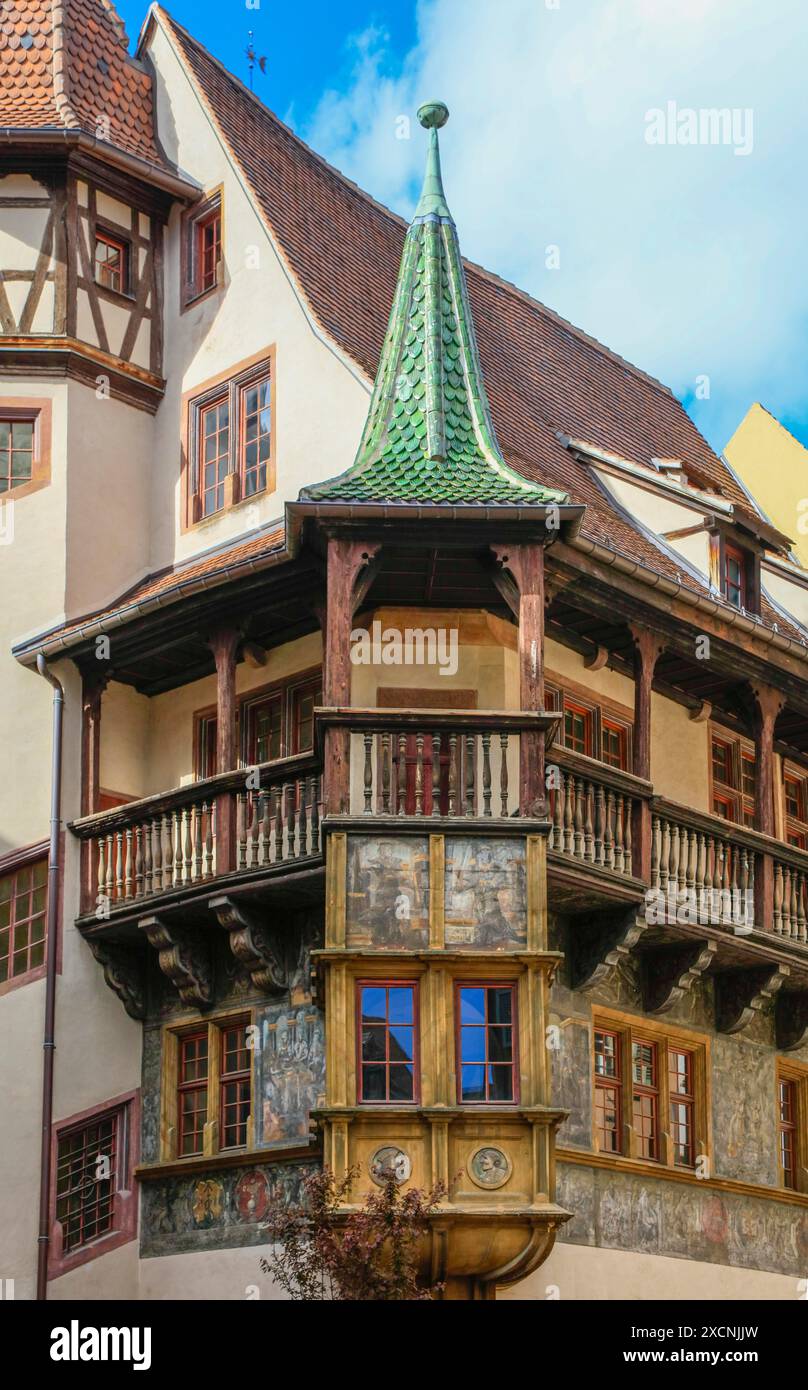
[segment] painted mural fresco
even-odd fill
[[[311,1162],[217,1169],[203,1173],[168,1177],[143,1183],[141,1197],[141,1256],[147,1257],[186,1252],[264,1244],[267,1240],[266,1223],[271,1221],[273,1211],[296,1206],[301,1202],[304,1180],[317,1169]]]
[[[712,1045],[712,1076],[713,1124],[716,1172],[721,1176],[776,1186],[778,1180],[776,1130],[773,1122],[775,1086],[775,1056],[770,1050],[741,1038],[716,1035]]]
[[[395,950],[415,950],[427,947],[429,939],[429,853],[427,836],[378,839],[351,836],[348,846],[346,942],[348,946]]]
[[[527,945],[526,847],[524,839],[503,839],[472,837],[447,837],[444,910],[446,946],[460,949],[517,950]]]
[[[263,1008],[258,1019],[261,1035],[261,1048],[256,1060],[256,1086],[259,1099],[259,1147],[298,1141],[305,1144],[309,1138],[309,1112],[325,1099],[325,1051],[323,1015],[311,1005],[294,1008],[284,1003]]]
[[[561,1146],[568,1145],[590,1148],[592,1132],[591,1033],[586,1020],[568,1018],[560,1020],[551,1014],[551,1031],[548,1036],[552,1083],[552,1103],[570,1113],[559,1128],[557,1141]]]
[[[677,1257],[788,1274],[802,1279],[808,1263],[808,1224],[802,1207],[740,1194],[718,1192],[698,1185],[656,1180],[562,1163],[558,1164],[558,1202],[575,1213],[574,1219],[559,1231],[561,1241]]]

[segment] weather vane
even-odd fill
[[[248,62],[249,72],[249,82],[250,90],[253,91],[253,73],[256,62],[261,73],[265,75],[267,58],[266,57],[257,55],[254,43],[254,31],[248,31],[248,45],[245,51]]]

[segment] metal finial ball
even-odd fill
[[[420,106],[417,112],[418,120],[424,128],[442,128],[449,119],[449,109],[442,101],[430,101]]]

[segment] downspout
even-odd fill
[[[61,821],[62,737],[64,690],[60,682],[50,671],[43,655],[37,655],[37,669],[53,688],[51,803],[46,936],[46,985],[43,1051],[42,1129],[40,1169],[39,1228],[37,1247],[37,1300],[47,1300],[48,1253],[49,1248],[52,1129],[55,1035],[55,1005],[57,964]]]

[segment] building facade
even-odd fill
[[[667,389],[492,273],[463,261],[440,170],[441,102],[418,111],[427,153],[423,192],[408,227],[311,152],[157,4],[150,8],[134,58],[109,0],[19,0],[2,20],[0,190],[0,448],[4,779],[0,802],[1,1260],[18,1298],[276,1298],[259,1266],[273,1209],[294,1204],[312,1170],[358,1168],[348,1207],[391,1173],[403,1184],[446,1187],[423,1247],[423,1273],[453,1298],[798,1298],[808,1264],[808,614],[790,541],[709,447]]]

